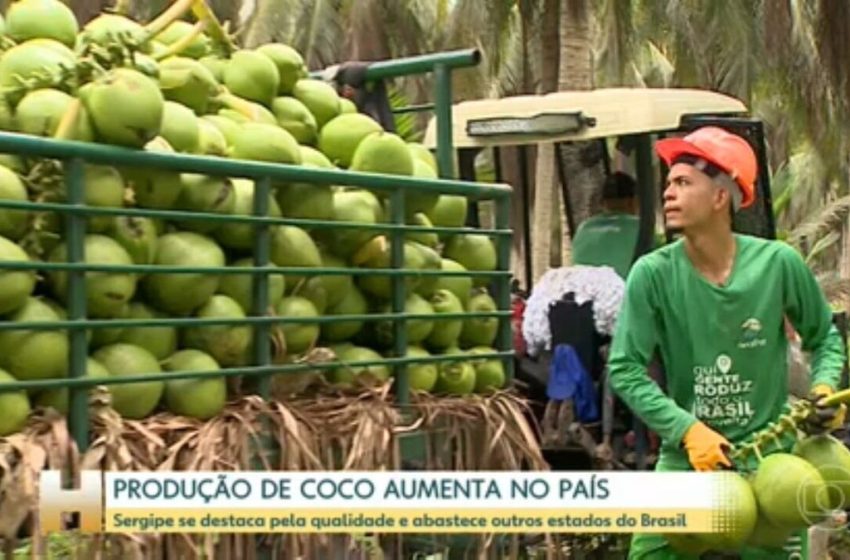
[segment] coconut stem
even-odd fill
[[[209,36],[217,46],[221,47],[227,59],[237,49],[230,37],[217,18],[214,12],[204,0],[198,0],[192,6],[192,12],[199,21],[203,21],[209,24]]]
[[[146,42],[157,35],[172,23],[180,18],[191,9],[198,0],[176,0],[173,4],[145,26],[146,34],[143,42]]]
[[[76,97],[71,103],[63,115],[57,127],[54,138],[58,140],[67,140],[72,139],[76,131],[76,126],[80,113],[82,105],[81,101]]]
[[[251,103],[230,93],[222,86],[222,92],[216,97],[216,101],[228,108],[233,110],[243,115],[251,120],[256,120],[255,108]]]
[[[173,44],[163,51],[153,56],[156,61],[160,61],[171,56],[177,55],[182,52],[185,48],[189,46],[194,39],[204,32],[208,22],[204,21],[198,21],[193,27],[192,31]]]

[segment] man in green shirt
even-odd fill
[[[573,263],[577,265],[600,266],[611,266],[622,279],[626,278],[634,257],[639,228],[639,220],[636,214],[636,185],[634,179],[621,171],[609,176],[603,188],[603,196],[604,212],[583,221],[573,236],[572,245],[572,253]]]
[[[730,442],[737,442],[775,421],[789,398],[784,320],[787,316],[803,340],[803,349],[812,353],[812,398],[818,408],[819,429],[830,429],[843,422],[844,408],[826,408],[817,400],[837,389],[844,359],[843,345],[832,321],[832,313],[814,277],[796,251],[785,243],[736,234],[732,230],[732,212],[751,205],[755,197],[756,157],[746,140],[717,127],[704,127],[684,137],[659,141],[655,149],[669,167],[663,207],[668,227],[683,233],[679,240],[640,258],[631,269],[609,357],[610,378],[613,390],[663,441],[656,471],[710,470],[732,466],[726,454]],[[674,552],[660,535],[634,535],[629,558],[654,560],[694,558]],[[647,365],[657,350],[663,362],[667,381],[667,394],[647,375]],[[785,558],[749,548],[741,558]]]

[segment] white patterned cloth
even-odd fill
[[[522,329],[529,356],[534,356],[543,350],[551,351],[551,333],[548,315],[550,307],[568,293],[573,292],[575,301],[580,305],[590,300],[593,304],[594,321],[596,331],[604,335],[613,335],[619,310],[624,296],[625,284],[623,280],[611,267],[576,265],[548,270],[533,289],[527,301],[523,319]]]

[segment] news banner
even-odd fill
[[[82,531],[113,533],[178,532],[195,533],[336,533],[364,531],[386,533],[517,533],[535,531],[590,533],[595,532],[713,532],[731,507],[723,502],[724,473],[588,472],[385,472],[118,472],[82,471],[77,487],[69,488],[58,471],[45,471],[40,480],[41,527],[44,532],[57,529],[62,513],[80,512]]]

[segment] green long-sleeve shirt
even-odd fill
[[[614,391],[663,440],[661,460],[684,469],[689,465],[680,443],[687,429],[699,419],[735,443],[775,420],[788,400],[787,347],[783,319],[786,314],[803,339],[803,349],[812,352],[812,385],[824,383],[837,388],[844,359],[843,343],[833,323],[831,310],[810,270],[794,249],[785,243],[736,234],[737,252],[730,278],[723,287],[709,283],[693,266],[680,240],[638,259],[627,278],[625,295],[609,355],[610,380]],[[667,386],[666,394],[647,374],[647,366],[657,348],[663,361]]]

